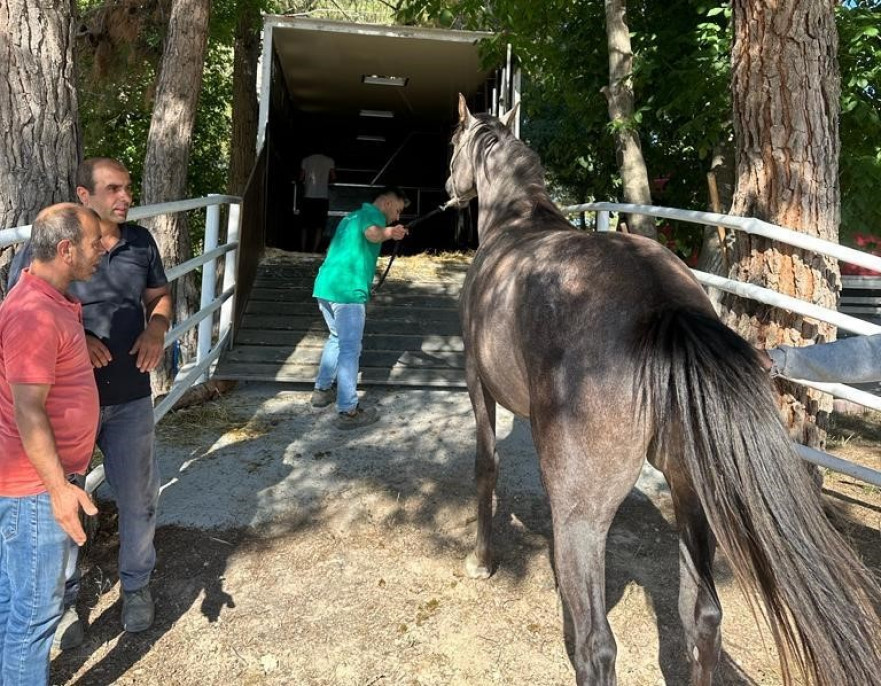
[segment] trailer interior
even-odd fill
[[[301,250],[301,228],[298,210],[303,191],[298,181],[301,160],[312,153],[322,153],[334,159],[336,179],[330,190],[330,210],[322,248],[326,246],[341,216],[371,200],[376,190],[388,185],[403,187],[412,202],[401,220],[406,224],[438,207],[447,200],[444,188],[450,158],[450,136],[457,122],[458,93],[464,93],[473,112],[494,111],[519,97],[519,77],[509,67],[487,67],[481,57],[480,42],[489,35],[472,32],[353,24],[272,15],[264,20],[264,50],[261,71],[261,93],[258,149],[262,148],[265,167],[265,245],[290,250]],[[476,233],[469,213],[451,210],[420,223],[400,249],[405,254],[464,249],[476,245]]]

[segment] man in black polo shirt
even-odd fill
[[[102,243],[106,252],[91,282],[74,282],[68,291],[82,303],[87,345],[95,373],[101,407],[97,443],[103,454],[106,479],[113,490],[119,513],[119,570],[123,599],[122,622],[125,632],[145,631],[153,623],[154,607],[148,583],[155,564],[154,534],[160,479],[154,451],[154,420],[149,373],[161,360],[172,311],[170,292],[157,245],[147,229],[125,222],[132,200],[130,175],[122,164],[110,158],[90,158],[81,163],[76,174],[77,195],[81,203],[95,211],[100,216]],[[66,650],[82,643],[84,630],[74,607],[80,579],[74,554],[65,594],[65,613],[56,633],[56,644]],[[30,259],[27,247],[17,255],[10,270],[10,288]]]

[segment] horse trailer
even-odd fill
[[[489,67],[480,46],[491,34],[465,31],[362,24],[273,15],[264,17],[262,58],[258,76],[259,110],[257,145],[264,182],[263,210],[265,245],[298,251],[302,229],[298,209],[302,194],[298,182],[301,160],[312,153],[324,153],[335,160],[336,179],[330,190],[330,210],[324,237],[329,237],[342,216],[371,199],[374,190],[389,185],[403,187],[412,202],[402,218],[403,224],[431,211],[446,200],[444,185],[450,161],[450,136],[457,122],[458,92],[464,94],[473,110],[498,114],[509,110],[520,98],[520,72],[509,51]],[[472,220],[449,211],[421,224],[401,248],[408,253],[474,247],[476,240]]]

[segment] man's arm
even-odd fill
[[[393,226],[381,227],[374,225],[367,228],[364,232],[364,236],[372,243],[380,243],[390,239],[401,240],[408,234],[408,230],[402,225],[398,224]]]
[[[164,338],[170,327],[172,312],[172,302],[169,284],[158,287],[145,289],[142,298],[144,304],[147,322],[146,328],[136,340],[129,354],[137,354],[136,365],[141,372],[150,372],[158,365],[164,350]]]
[[[881,334],[867,336],[854,336],[834,342],[803,347],[781,346],[767,351],[771,364],[771,376],[781,375],[790,378],[819,382],[840,383],[861,383],[881,380]]]
[[[63,530],[80,546],[85,542],[86,536],[79,519],[79,507],[92,516],[98,512],[86,492],[68,481],[58,456],[53,432],[46,409],[46,401],[50,388],[49,384],[15,384],[10,384],[13,398],[16,424],[27,456],[43,483],[49,495],[54,517]]]

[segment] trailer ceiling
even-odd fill
[[[492,70],[481,66],[478,42],[489,35],[484,33],[403,27],[374,26],[286,17],[271,17],[266,23],[272,27],[272,38],[288,88],[297,108],[305,112],[357,116],[361,110],[392,111],[396,118],[415,118],[433,120],[448,120],[455,115],[456,93],[473,94],[483,87]],[[363,84],[364,75],[406,78],[405,87]]]

